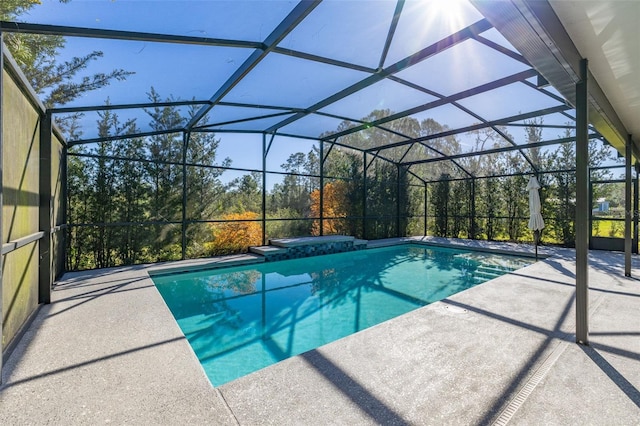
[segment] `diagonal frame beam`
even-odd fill
[[[484,19],[483,19],[407,57],[344,89],[328,97],[305,109],[305,111],[297,114],[270,127],[267,132],[276,130],[304,117],[310,113],[315,112],[327,106],[399,72],[427,59],[439,53],[465,41],[473,38],[478,34],[491,28],[491,25]],[[335,135],[331,135],[329,138],[335,137]]]
[[[553,107],[534,111],[513,116],[483,123],[473,125],[457,129],[450,130],[405,141],[402,141],[385,145],[383,149],[388,149],[418,142],[426,141],[438,138],[445,137],[468,132],[494,126],[503,125],[507,125],[513,121],[518,121],[562,111],[572,109],[572,107],[565,105],[561,105]],[[381,148],[377,147],[366,151],[373,151]],[[523,146],[519,146],[514,149],[521,149]]]
[[[452,95],[403,111],[388,116],[377,120],[336,133],[327,136],[327,138],[339,137],[362,130],[372,126],[378,126],[385,123],[411,115],[448,104],[501,87],[531,78],[537,74],[534,69],[529,69],[470,89],[462,91]],[[437,97],[437,94],[432,94]]]
[[[93,38],[117,40],[130,41],[139,41],[169,43],[195,45],[203,45],[224,47],[260,49],[264,47],[262,43],[249,41],[187,36],[140,32],[64,26],[43,24],[23,23],[4,21],[0,21],[0,30],[9,33],[23,33],[71,37]]]
[[[391,44],[404,6],[405,0],[398,0],[395,8],[393,17],[387,36],[381,57],[378,65],[378,69],[382,69],[386,60],[389,49]]]
[[[487,124],[488,120],[456,101],[455,101],[450,104],[471,116],[472,116],[481,122]],[[513,146],[518,145],[511,136],[510,136],[497,126],[491,126],[490,128],[494,131],[501,137]],[[444,100],[446,96],[436,92],[422,88],[411,83],[410,87],[419,90]],[[534,171],[537,171],[537,167],[529,157],[525,153],[521,153],[524,159],[527,161]],[[400,79],[395,79],[402,84],[409,83]],[[528,80],[522,80],[520,81],[526,83]]]
[[[536,148],[553,145],[557,145],[574,142],[577,137],[568,137],[566,138],[562,138],[538,142],[517,146],[510,146],[488,149],[480,151],[469,152],[427,159],[404,163],[406,165],[410,165],[432,163],[444,161],[451,161],[455,159],[465,158],[483,155],[487,155],[527,149]],[[595,133],[587,135],[589,139],[596,138],[600,135]]]
[[[319,5],[320,0],[302,0],[296,6],[271,33],[265,40],[261,49],[256,49],[234,73],[213,95],[210,100],[211,103],[202,107],[185,126],[188,131],[195,126],[211,109],[253,69],[272,51],[276,48],[277,44],[281,41]]]

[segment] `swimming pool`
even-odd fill
[[[188,340],[213,385],[218,386],[292,356],[302,353],[467,289],[503,274],[533,263],[533,259],[418,245],[397,246],[213,270],[151,277]]]

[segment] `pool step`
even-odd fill
[[[154,265],[147,269],[148,275],[153,276],[170,275],[178,273],[193,272],[235,266],[240,266],[265,262],[265,257],[254,254],[247,253],[234,255],[218,256],[210,258],[193,259],[186,261],[182,261],[168,262]]]
[[[363,249],[367,248],[368,240],[355,239],[353,236],[335,235],[328,235],[326,236],[285,238],[269,240],[269,245],[261,246],[249,247],[250,252],[264,257],[266,261],[272,261],[303,258],[313,256],[346,252]]]
[[[305,246],[326,245],[324,244],[353,242],[356,239],[352,236],[336,235],[328,235],[326,236],[298,237],[275,239],[270,239],[269,242],[270,246],[275,246],[285,248],[289,248]]]
[[[511,271],[511,269],[504,267],[496,265],[490,266],[479,266],[474,273],[475,278],[480,281],[485,281],[493,279],[503,275]]]
[[[288,249],[286,248],[269,245],[265,246],[257,246],[249,247],[250,252],[260,256],[264,257],[265,261],[271,261],[284,260],[288,259]]]
[[[287,249],[274,246],[253,246],[249,247],[249,251],[256,254],[265,256],[274,255],[287,252]]]
[[[478,281],[482,282],[491,280],[499,277],[514,270],[504,266],[496,265],[487,266],[483,265],[478,267],[473,274],[474,278]]]
[[[512,271],[513,269],[507,267],[496,265],[480,265],[477,270],[479,271],[491,273],[504,274]]]
[[[353,245],[356,250],[361,249],[367,248],[368,242],[368,240],[356,239],[353,240]]]

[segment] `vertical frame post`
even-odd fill
[[[470,234],[471,239],[476,239],[476,206],[475,202],[476,196],[476,178],[472,178],[471,181],[470,207],[470,230],[471,236]]]
[[[68,249],[67,244],[69,236],[68,221],[68,147],[65,142],[62,149],[61,168],[61,183],[60,206],[62,217],[62,221],[61,240],[59,245],[62,251],[63,262],[62,263],[62,270],[60,274],[66,273]]]
[[[625,256],[625,276],[630,277],[631,275],[631,269],[632,231],[631,233],[632,217],[633,212],[632,209],[632,143],[631,136],[629,134],[625,149],[625,225],[624,236],[625,240],[624,244]]]
[[[4,243],[3,224],[3,155],[3,111],[4,89],[3,85],[4,67],[4,51],[3,34],[0,30],[0,245]],[[4,343],[2,338],[4,325],[3,322],[4,315],[3,306],[3,283],[1,270],[3,271],[4,256],[0,253],[0,385],[2,382],[2,375]]]
[[[589,248],[592,249],[593,247],[593,212],[590,208],[589,211]],[[593,206],[593,182],[591,182],[591,169],[589,169],[589,206]]]
[[[362,184],[363,191],[362,195],[363,199],[362,212],[362,238],[367,240],[367,216],[366,218],[367,212],[367,170],[368,166],[367,161],[367,152],[363,152],[363,186]]]
[[[575,223],[576,267],[576,342],[585,345],[589,345],[589,332],[588,309],[589,305],[588,294],[588,246],[590,230],[589,223],[589,214],[591,210],[589,203],[589,186],[590,180],[588,163],[589,153],[588,126],[588,62],[585,58],[580,61],[580,80],[576,85],[576,206]]]
[[[262,186],[261,209],[262,241],[262,245],[266,245],[266,160],[267,156],[266,135],[264,132],[262,135]]]
[[[428,183],[424,182],[424,230],[424,234],[425,238],[427,236],[428,224],[428,220],[427,216],[428,210],[428,195],[427,184]]]
[[[401,167],[399,163],[397,165],[396,200],[396,237],[402,237],[400,230],[401,220],[400,216],[401,210],[400,204],[401,204],[400,198],[401,184],[400,186],[401,174]]]
[[[320,173],[319,204],[319,235],[322,236],[324,235],[324,160],[324,142],[320,139],[320,147],[319,145],[320,154],[319,175]]]
[[[187,241],[187,165],[186,167],[187,159],[187,153],[190,136],[190,132],[183,132],[182,161],[182,200],[181,247],[181,256],[182,260],[186,259]]]
[[[52,261],[51,244],[52,214],[52,188],[51,167],[52,133],[52,118],[51,113],[45,112],[41,118],[40,127],[40,140],[39,148],[40,152],[39,165],[39,228],[44,234],[39,243],[39,302],[47,304],[51,302],[51,286],[52,282],[51,265]]]
[[[640,164],[635,164],[636,178],[634,179],[633,198],[633,214],[634,232],[633,241],[634,243],[632,252],[638,254],[639,225],[639,218],[638,211],[640,207],[639,204],[640,200],[639,196],[640,186],[639,178],[640,172],[639,173]]]

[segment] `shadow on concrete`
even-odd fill
[[[524,278],[534,279],[538,281],[572,287],[575,287],[575,282],[567,282],[545,278],[544,277],[528,275],[516,272],[509,272],[509,275],[518,276]],[[634,293],[611,290],[593,287],[589,287],[589,290],[594,292],[607,293],[625,296],[636,297],[640,297],[640,293]],[[617,271],[617,274],[620,275],[622,271]],[[634,279],[629,277],[625,277],[625,279]]]
[[[560,330],[574,303],[575,293],[573,293],[556,323],[553,330],[549,330],[526,323],[469,305],[446,299],[442,302],[452,305],[501,321],[546,335],[546,339],[529,359],[509,385],[498,398],[496,403],[488,411],[479,423],[484,425],[491,424],[497,420],[499,416],[506,408],[518,391],[535,372],[534,368],[543,361],[542,357],[555,339],[573,341],[573,334],[562,332]],[[640,361],[640,353],[635,352],[607,345],[591,342],[591,346],[578,345],[592,361],[621,389],[630,400],[640,408],[640,391],[605,359],[599,352],[605,352],[634,360]],[[640,336],[640,332],[623,332],[611,332],[589,333],[593,336],[627,336],[631,338]],[[606,290],[596,290],[608,293],[620,293]],[[623,293],[637,298],[640,295]]]
[[[89,291],[65,298],[58,299],[52,304],[55,305],[64,302],[79,300],[81,301],[79,302],[48,315],[48,317],[54,317],[84,304],[95,300],[103,296],[121,292],[138,290],[153,287],[153,285],[138,287],[127,289],[122,289],[125,287],[147,279],[142,277],[129,280],[127,280],[119,284],[106,287],[95,290]]]
[[[590,342],[591,346],[596,349],[623,357],[638,361],[640,361],[640,353],[635,352],[611,346],[593,342]]]
[[[572,308],[575,294],[572,294],[569,298],[552,331],[550,330],[527,323],[466,304],[446,299],[442,302],[452,305],[501,321],[539,333],[547,336],[546,338],[529,358],[511,382],[497,398],[493,406],[486,412],[484,416],[478,423],[482,425],[488,425],[494,423],[509,404],[520,388],[525,384],[527,380],[535,372],[535,368],[543,361],[542,356],[548,351],[555,339],[569,340],[572,336],[560,330]]]
[[[622,392],[626,394],[629,399],[640,409],[640,391],[631,383],[601,355],[596,348],[587,346],[580,345],[580,347],[587,356],[603,371]],[[640,355],[636,358],[640,360]]]
[[[622,331],[618,332],[589,332],[590,336],[640,336],[640,332],[634,331]]]
[[[8,388],[20,385],[29,382],[45,378],[72,370],[101,362],[118,357],[145,350],[186,339],[182,336],[178,337],[122,351],[79,363],[45,372],[29,377],[12,381],[7,379],[12,375],[13,371],[6,367],[3,373],[3,383],[0,387],[0,392]]]
[[[575,279],[575,272],[566,268],[564,265],[559,262],[555,260],[551,260],[547,259],[545,263],[551,266],[564,276],[570,278]]]
[[[150,266],[149,264],[142,264],[138,265],[134,265],[120,266],[109,268],[78,271],[70,271],[65,273],[60,279],[64,284],[64,288],[72,287],[79,285],[86,285],[86,281],[95,279],[100,277],[112,275],[117,273],[128,272],[141,271],[141,275],[147,276],[147,274],[142,272]],[[160,266],[160,263],[156,264]]]
[[[502,315],[479,308],[474,306],[448,299],[444,299],[440,302],[454,306],[492,318],[515,326],[524,328],[544,335],[548,335],[552,333],[550,330],[527,323]],[[567,337],[566,333],[559,333],[553,337],[560,338]],[[570,308],[573,300],[571,300],[567,307]]]
[[[85,283],[79,284],[69,284],[65,283],[61,284],[57,283],[54,284],[53,291],[58,292],[65,291],[82,289],[90,287],[102,286],[106,284],[115,283],[120,283],[124,281],[133,280],[141,280],[147,278],[143,276],[133,277],[125,279],[122,278],[110,280],[101,280],[93,282],[91,279],[87,279]]]
[[[338,390],[346,396],[374,421],[378,424],[391,425],[408,425],[409,423],[403,419],[401,415],[397,413],[374,395],[340,368],[324,356],[317,350],[313,350],[300,355],[308,364],[321,374]]]

